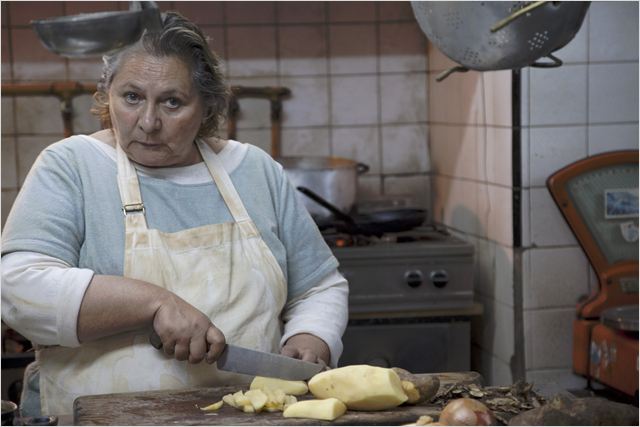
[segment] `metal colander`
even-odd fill
[[[470,69],[484,71],[521,68],[527,66],[550,67],[558,66],[563,63],[551,54],[572,40],[582,24],[590,2],[562,2],[540,1],[536,2],[468,1],[448,1],[442,2],[420,1],[411,1],[412,7],[416,18],[422,30],[431,41],[436,46],[447,56],[461,65],[448,70],[439,77],[440,80],[454,71],[466,71]],[[548,60],[540,61],[545,56]]]

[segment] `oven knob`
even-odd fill
[[[448,284],[449,278],[448,273],[444,270],[437,270],[431,272],[430,275],[431,282],[438,288],[442,288]]]
[[[406,282],[409,287],[415,288],[421,285],[423,281],[423,275],[421,271],[419,270],[413,270],[411,271],[407,271],[404,276]]]

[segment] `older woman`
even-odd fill
[[[216,56],[210,51],[200,29],[176,13],[166,13],[161,32],[146,33],[138,43],[105,58],[95,109],[108,128],[91,135],[77,135],[49,146],[40,155],[29,174],[7,220],[3,236],[2,319],[37,345],[36,362],[27,371],[22,403],[23,414],[71,414],[73,399],[80,395],[227,384],[247,379],[220,371],[209,365],[217,359],[226,342],[335,366],[342,350],[341,337],[347,322],[347,283],[337,271],[338,265],[280,166],[263,151],[247,144],[214,137],[225,109],[227,93]],[[162,339],[163,352],[151,347],[148,338],[153,331]]]

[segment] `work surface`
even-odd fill
[[[226,394],[248,389],[248,384],[219,387],[169,391],[161,391],[100,395],[79,397],[74,404],[74,424],[79,425],[399,425],[414,422],[422,415],[438,416],[440,408],[434,405],[402,406],[384,411],[369,412],[349,411],[341,417],[331,422],[294,418],[284,418],[281,412],[252,414],[246,414],[235,408],[225,405],[217,412],[204,412],[198,409],[219,400]],[[455,383],[482,383],[482,377],[476,372],[432,374],[439,376],[441,389]],[[298,399],[313,398],[308,395]]]

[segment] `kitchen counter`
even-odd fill
[[[369,412],[361,411],[349,411],[344,415],[330,423],[323,421],[295,418],[283,418],[281,412],[270,413],[248,414],[226,405],[216,412],[203,412],[199,408],[220,400],[223,395],[241,390],[246,390],[248,386],[235,385],[221,387],[99,395],[79,397],[74,403],[73,423],[78,425],[257,425],[399,425],[414,422],[422,415],[437,416],[440,410],[438,406],[430,404],[411,406],[407,405],[384,411]],[[433,374],[439,376],[441,390],[455,383],[482,383],[482,376],[475,372]],[[312,395],[306,395],[303,399],[311,399]]]

